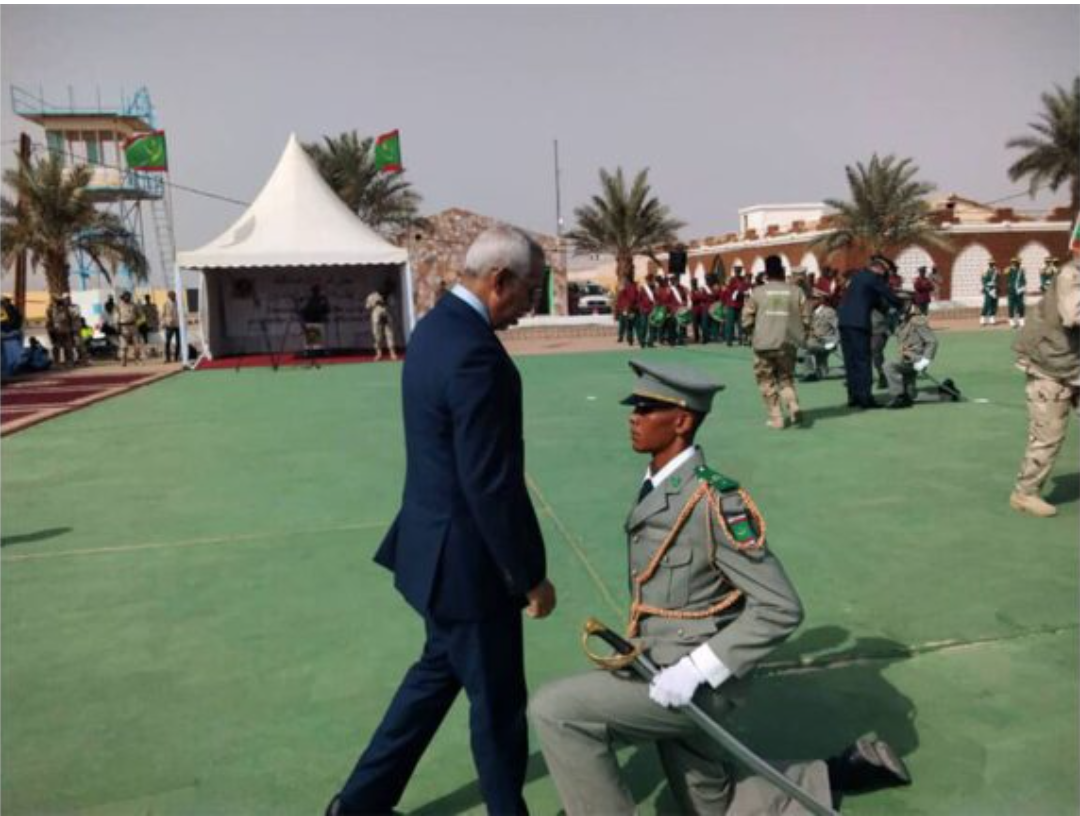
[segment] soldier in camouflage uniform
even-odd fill
[[[792,423],[797,425],[801,420],[801,411],[794,382],[794,372],[797,348],[804,344],[805,330],[811,316],[803,290],[792,284],[785,283],[782,262],[778,256],[769,256],[766,260],[766,283],[752,290],[743,309],[742,322],[744,330],[752,333],[752,346],[754,353],[754,374],[768,413],[767,425],[781,430],[785,425],[782,403]]]
[[[614,745],[621,742],[654,744],[680,811],[689,814],[805,814],[803,806],[759,777],[738,778],[728,756],[679,709],[692,700],[719,722],[726,718],[745,693],[751,669],[797,628],[803,616],[800,599],[766,537],[763,516],[744,488],[709,467],[693,440],[721,385],[688,368],[630,362],[638,377],[632,395],[623,402],[634,406],[630,424],[633,450],[651,456],[649,470],[625,524],[633,597],[628,635],[661,670],[649,684],[626,672],[593,671],[556,681],[539,689],[528,707],[548,767],[567,814],[634,814],[635,801],[620,777]],[[819,803],[834,805],[833,794],[867,785],[907,784],[911,778],[889,744],[873,738],[862,740],[835,758],[783,765],[785,774]]]
[[[128,360],[128,348],[134,348],[134,355],[135,361],[141,363],[143,359],[143,347],[142,338],[137,328],[139,317],[139,307],[133,302],[132,295],[129,291],[124,291],[117,306],[117,322],[120,345],[119,350],[121,365],[126,367]]]
[[[369,311],[371,327],[376,354],[375,359],[380,361],[383,357],[384,349],[388,352],[391,360],[397,360],[394,344],[393,327],[390,314],[383,297],[379,292],[371,292],[365,302],[365,308]]]
[[[1027,376],[1026,392],[1029,417],[1028,443],[1009,502],[1014,509],[1040,517],[1056,516],[1057,508],[1041,498],[1040,493],[1065,440],[1070,408],[1076,410],[1080,401],[1080,272],[1075,256],[1051,281],[1043,298],[1033,309],[1032,318],[1020,332],[1014,345],[1018,366]],[[1073,234],[1074,247],[1080,247],[1080,220]]]
[[[75,337],[79,326],[78,322],[72,322],[72,306],[69,295],[65,293],[57,296],[52,299],[46,313],[46,324],[47,332],[51,342],[53,359],[55,364],[72,366],[76,364],[75,349]]]

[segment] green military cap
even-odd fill
[[[713,396],[725,386],[710,379],[695,369],[683,366],[658,364],[632,360],[628,363],[637,377],[632,394],[621,402],[625,405],[638,405],[654,403],[674,405],[706,415],[711,409]]]

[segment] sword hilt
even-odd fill
[[[599,667],[611,671],[624,669],[634,664],[641,654],[641,648],[621,637],[596,618],[589,617],[583,625],[582,640],[582,647],[587,657]],[[614,649],[617,654],[612,656],[600,656],[590,650],[588,640],[593,636],[598,637]]]

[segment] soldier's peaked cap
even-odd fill
[[[691,411],[706,414],[710,411],[714,395],[726,387],[693,368],[675,365],[664,365],[633,360],[628,363],[637,377],[632,393],[621,402],[625,405],[660,404],[675,405]]]

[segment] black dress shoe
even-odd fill
[[[896,397],[888,403],[886,407],[889,409],[903,409],[912,407],[913,401],[908,395],[901,395]]]
[[[911,776],[904,762],[890,745],[871,734],[861,738],[839,755],[827,760],[830,784],[834,794],[834,801],[839,800],[837,794],[859,793],[889,787],[911,785]]]
[[[940,394],[951,399],[954,402],[958,402],[961,398],[961,393],[951,378],[946,378],[938,389]]]

